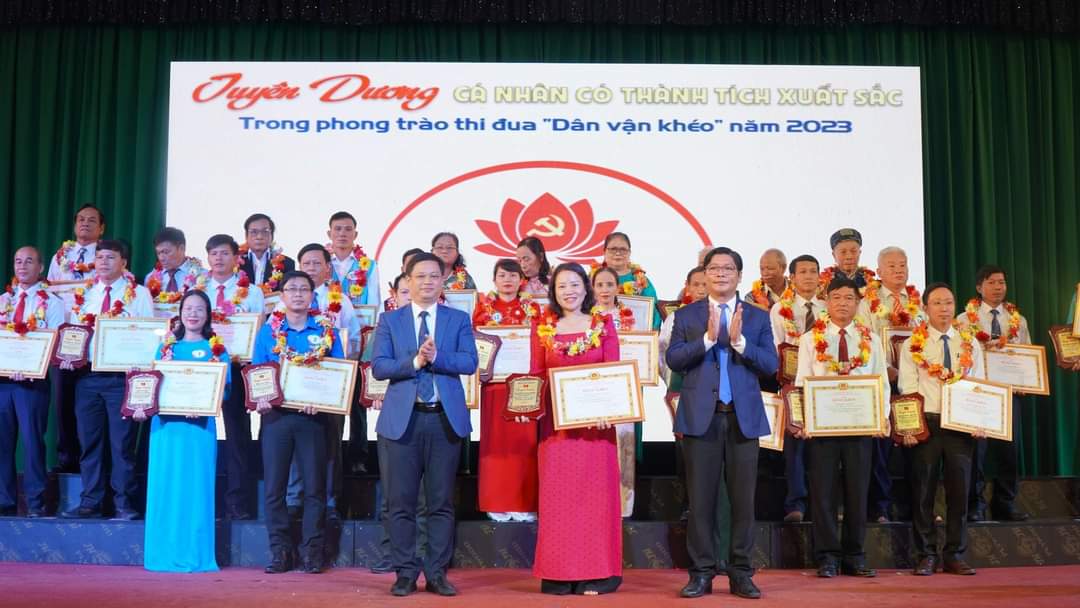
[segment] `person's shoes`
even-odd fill
[[[403,576],[399,575],[396,580],[391,589],[391,594],[400,597],[405,597],[417,591],[417,587],[416,580]]]
[[[508,514],[513,521],[517,522],[532,523],[536,522],[536,513],[530,512],[510,512]]]
[[[497,512],[488,512],[487,515],[489,519],[496,522],[503,523],[511,521],[511,516],[509,513]]]
[[[369,566],[369,571],[374,574],[386,574],[394,571],[392,564],[388,559],[384,558]]]
[[[80,506],[60,513],[58,517],[65,519],[101,519],[105,517],[102,511],[99,507],[86,507]]]
[[[741,576],[737,578],[729,579],[729,589],[731,593],[739,597],[749,599],[760,599],[761,593],[749,576]]]
[[[244,520],[251,520],[255,518],[251,513],[242,508],[235,506],[230,506],[226,508],[226,515],[229,520],[237,521]]]
[[[790,512],[785,515],[783,521],[786,523],[798,523],[804,521],[804,512],[796,510]]]
[[[425,588],[425,592],[434,593],[438,595],[447,597],[452,596],[456,596],[458,592],[455,586],[448,581],[444,575],[440,575],[426,581]]]
[[[819,565],[817,572],[817,576],[820,578],[833,578],[839,575],[836,564],[829,562]]]
[[[717,575],[727,576],[728,572],[728,564],[726,560],[721,559],[717,561],[716,569]]]
[[[857,565],[842,565],[840,570],[843,575],[868,578],[876,577],[876,570],[868,567],[864,564],[859,564]]]
[[[967,520],[973,523],[985,521],[986,519],[986,513],[984,509],[973,509],[968,511]]]
[[[0,517],[13,517],[17,516],[17,506],[13,505],[8,506],[0,507]]]
[[[274,552],[271,563],[265,567],[264,572],[268,574],[278,574],[287,572],[292,569],[292,561],[288,552],[280,550]]]
[[[541,594],[558,595],[570,595],[574,590],[574,584],[570,582],[541,579]]]
[[[694,598],[701,597],[706,594],[711,594],[713,590],[713,582],[712,577],[701,575],[691,575],[689,581],[681,590],[679,596],[685,598]]]
[[[350,465],[350,473],[353,475],[360,475],[367,474],[367,468],[365,463],[361,462],[355,462]]]
[[[305,574],[318,574],[322,573],[323,569],[319,559],[305,559],[300,567],[300,571]]]
[[[993,511],[994,518],[1000,521],[1022,522],[1029,519],[1030,515],[1027,513],[1014,507],[1007,507],[1009,508],[995,509]]]
[[[975,575],[976,573],[975,569],[973,568],[964,561],[960,559],[955,560],[948,560],[944,562],[943,571],[947,573],[958,575]]]
[[[292,521],[301,520],[303,512],[303,508],[299,506],[288,506],[287,509],[288,518]]]
[[[45,518],[49,517],[47,512],[44,508],[38,507],[36,508],[30,508],[27,513],[25,517],[32,519]]]
[[[920,559],[913,571],[913,574],[917,576],[929,576],[935,573],[937,562],[936,558],[932,556],[928,556]]]
[[[131,509],[118,509],[111,519],[112,521],[133,521],[140,520],[143,518],[142,514],[135,510]]]

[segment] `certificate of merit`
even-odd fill
[[[594,426],[603,419],[610,423],[635,422],[645,420],[636,362],[628,361],[553,368],[548,370],[551,394],[554,429],[559,430]]]
[[[886,429],[886,419],[884,409],[884,390],[883,379],[878,375],[861,376],[823,376],[806,378],[804,386],[805,430],[812,436],[850,436],[883,434]]]

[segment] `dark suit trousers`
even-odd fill
[[[291,460],[296,459],[303,482],[303,501],[302,538],[299,549],[302,557],[321,563],[323,548],[323,538],[326,496],[326,422],[323,416],[279,411],[266,414],[262,422],[261,439],[264,467],[264,482],[266,523],[271,550],[291,553],[292,545],[287,507],[285,499]]]
[[[78,435],[82,450],[80,463],[82,484],[81,507],[102,508],[106,487],[106,472],[110,470],[109,478],[116,509],[136,509],[137,482],[135,478],[136,444],[141,424],[122,418],[120,410],[125,390],[124,373],[95,373],[81,372],[77,380],[75,409],[77,418]]]
[[[417,513],[417,500],[422,485],[427,503],[428,535],[428,547],[422,568],[427,580],[443,575],[449,565],[453,551],[455,521],[453,499],[455,478],[461,451],[462,438],[456,435],[444,413],[433,413],[414,411],[406,432],[398,439],[379,438],[386,443],[386,451],[391,468],[389,479],[383,479],[389,496],[390,520],[391,561],[398,576],[416,579],[421,569],[420,560],[416,557]]]
[[[388,450],[389,440],[380,436],[377,442],[377,455],[380,480],[383,480],[380,493],[379,515],[382,531],[379,544],[382,558],[389,561],[392,553],[390,537],[390,504],[386,481],[391,477],[391,465]],[[426,499],[423,492],[419,492],[417,498],[416,525],[417,533],[416,538],[417,550],[416,555],[421,559],[427,552],[427,530]]]
[[[805,441],[794,437],[789,434],[784,438],[783,453],[785,464],[786,492],[784,507],[785,515],[794,511],[798,511],[807,514],[807,482],[805,457],[806,449]]]
[[[226,489],[224,495],[225,507],[246,512],[250,511],[250,487],[253,481],[250,464],[252,447],[250,415],[245,405],[245,391],[240,382],[239,390],[231,390],[223,404],[222,414],[224,421],[226,436],[223,453],[226,472]],[[232,378],[241,378],[242,365],[234,363],[231,370]]]
[[[683,444],[690,508],[687,533],[687,544],[691,574],[711,577],[716,574],[717,563],[722,557],[715,554],[714,530],[718,525],[730,528],[730,556],[728,567],[729,578],[752,575],[751,554],[753,548],[755,492],[757,476],[758,442],[757,438],[747,438],[741,433],[734,413],[716,413],[704,435],[698,436],[684,436]],[[731,517],[729,521],[716,521],[717,486],[725,482],[731,505]]]
[[[863,565],[865,561],[864,543],[866,532],[866,508],[871,466],[872,437],[820,437],[806,441],[810,464],[810,490],[815,558],[818,564],[842,562],[851,565]],[[843,483],[842,490],[844,504],[843,539],[837,522],[838,512],[838,498],[835,493],[838,474]]]
[[[61,370],[56,367],[52,367],[49,373],[52,383],[51,395],[54,406],[57,424],[57,457],[59,467],[63,469],[73,469],[77,467],[81,457],[81,449],[79,444],[75,408],[75,387],[79,372]]]
[[[1021,433],[1020,399],[1014,396],[1013,405],[1013,442],[991,439],[976,440],[971,480],[971,489],[969,497],[969,511],[983,511],[986,507],[985,490],[986,482],[984,464],[988,452],[993,455],[997,465],[997,475],[993,481],[993,492],[991,501],[992,511],[1012,510],[1018,493],[1019,469],[1018,465]],[[998,517],[1000,513],[994,515]]]
[[[937,554],[936,532],[934,525],[934,504],[940,469],[943,462],[946,499],[946,541],[942,553],[945,560],[959,559],[966,550],[967,538],[967,527],[968,486],[971,474],[971,464],[974,447],[974,438],[969,434],[943,429],[940,425],[940,415],[926,414],[930,436],[928,440],[912,448],[913,532],[914,548],[917,559]]]
[[[359,462],[366,464],[369,452],[367,433],[367,409],[359,404],[358,396],[354,399],[350,419],[350,438],[345,450],[344,461],[350,464]]]
[[[17,440],[21,436],[24,447],[24,486],[28,509],[44,509],[44,493],[46,482],[46,462],[45,437],[48,422],[50,389],[48,381],[15,382],[0,378],[0,507],[15,506],[17,502],[15,461]]]

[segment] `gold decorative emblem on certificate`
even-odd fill
[[[160,414],[206,416],[216,416],[220,415],[229,363],[224,362],[202,361],[170,361],[155,361],[153,369],[163,375],[162,385],[158,402]]]
[[[987,437],[1012,442],[1012,390],[1010,386],[994,382],[966,378],[942,386],[941,423],[942,428],[971,433],[982,431]]]
[[[325,358],[315,365],[301,365],[295,364],[286,359],[281,363],[281,383],[284,396],[282,407],[297,409],[312,407],[321,412],[345,415],[349,413],[357,375],[358,365],[357,361],[332,358]]]
[[[983,350],[986,375],[988,380],[1012,386],[1013,390],[1029,394],[1046,396],[1050,394],[1045,346],[1009,344],[1001,348]]]
[[[169,330],[170,320],[162,318],[131,318],[127,317],[107,318],[97,317],[93,336],[93,359],[91,363],[91,369],[96,372],[126,372],[135,367],[148,369],[152,367],[156,353],[166,334]]]

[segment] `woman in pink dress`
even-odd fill
[[[541,591],[552,595],[613,593],[622,581],[622,533],[619,471],[614,427],[603,421],[596,427],[563,431],[554,431],[550,406],[547,402],[547,413],[540,421],[540,441],[538,451],[539,481],[539,526],[533,574],[542,580]],[[550,308],[532,327],[532,372],[546,375],[547,368],[619,361],[618,339],[611,317],[593,310],[595,303],[587,274],[578,264],[562,264],[552,273],[549,290]]]

